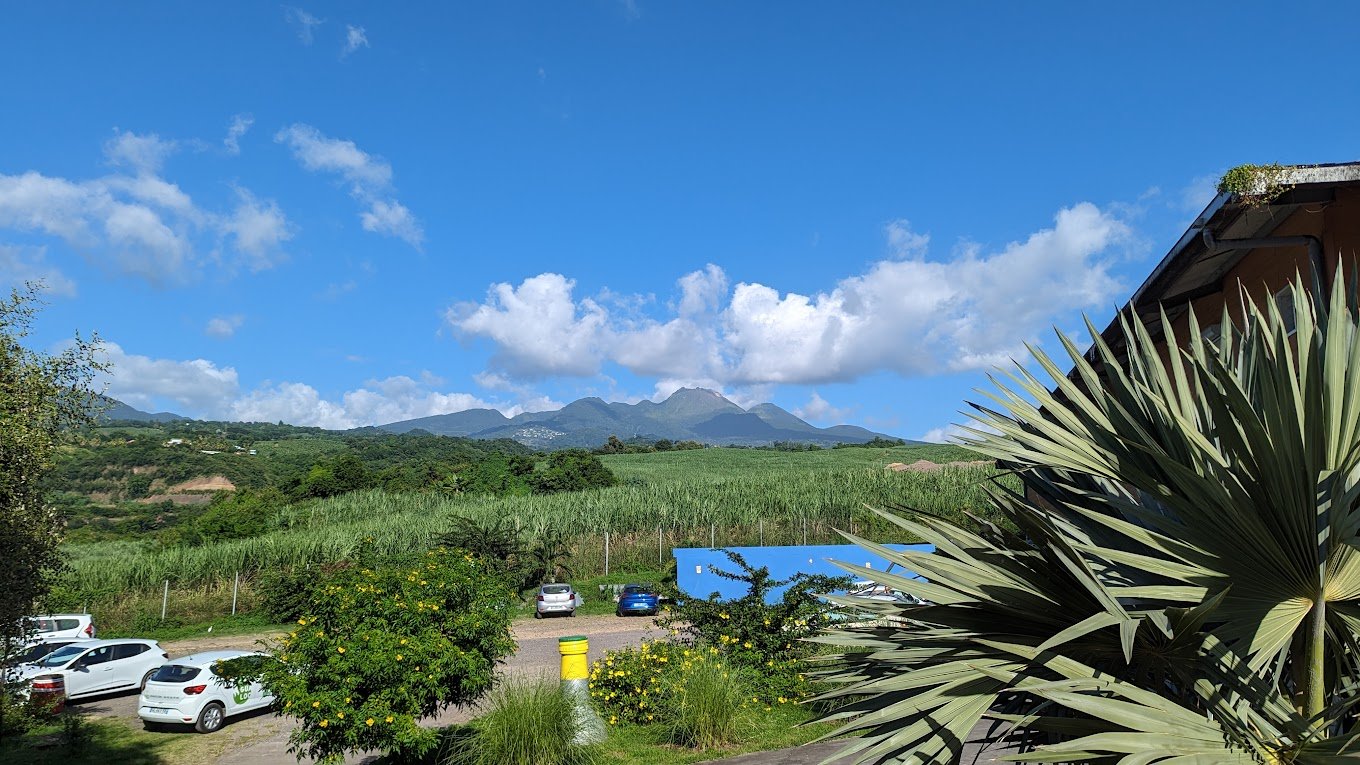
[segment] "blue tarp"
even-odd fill
[[[863,566],[877,570],[889,570],[898,576],[915,576],[914,572],[907,571],[895,566],[890,569],[888,561],[855,545],[830,545],[747,547],[725,548],[741,554],[751,568],[767,567],[773,579],[782,580],[799,573],[845,576],[846,572],[834,565],[832,560]],[[678,548],[673,551],[677,564],[677,584],[682,591],[692,597],[706,598],[716,591],[723,600],[741,597],[747,593],[746,584],[720,577],[712,572],[713,566],[730,573],[739,573],[739,568],[729,561],[722,549],[698,548]],[[933,544],[888,544],[889,549],[934,552]],[[780,599],[786,586],[769,592],[767,601],[773,603]]]

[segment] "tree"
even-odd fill
[[[21,618],[32,613],[35,602],[46,593],[53,575],[60,569],[61,520],[46,503],[40,480],[51,468],[55,449],[67,429],[93,422],[94,377],[107,367],[97,356],[101,346],[97,336],[86,340],[77,335],[64,352],[55,356],[31,350],[22,345],[40,306],[40,285],[32,282],[0,302],[0,561],[0,637],[6,645],[22,636]]]
[[[278,700],[279,712],[299,721],[289,739],[293,751],[322,762],[339,762],[347,752],[376,750],[416,759],[437,746],[438,732],[419,723],[452,705],[468,706],[492,688],[498,662],[515,650],[510,631],[510,593],[499,576],[463,550],[433,549],[411,566],[375,569],[354,566],[338,569],[314,584],[302,616],[267,658],[224,661],[217,674],[232,680],[258,679]]]
[[[535,493],[544,494],[568,491],[576,491],[613,486],[618,483],[618,478],[594,455],[581,449],[570,449],[553,453],[549,458],[546,468],[531,475],[529,479]]]
[[[1247,301],[1244,318],[1224,314],[1221,326],[1239,329],[1212,341],[1200,336],[1195,317],[1184,346],[1164,316],[1167,354],[1135,316],[1122,320],[1127,358],[1119,357],[1088,322],[1095,346],[1089,357],[1061,337],[1073,370],[1070,375],[1039,350],[1033,354],[1053,387],[1022,367],[1000,386],[999,409],[978,405],[968,444],[1018,474],[1024,490],[995,489],[994,502],[1012,528],[988,524],[968,530],[938,517],[883,515],[936,547],[934,554],[896,553],[855,537],[849,539],[926,578],[917,580],[852,566],[845,569],[923,598],[927,605],[863,604],[886,620],[826,632],[820,641],[850,647],[828,679],[843,686],[830,695],[850,699],[831,716],[847,721],[839,733],[859,730],[858,762],[951,762],[958,758],[958,745],[985,714],[1051,737],[1032,758],[1047,761],[1326,763],[1340,761],[1356,731],[1360,613],[1360,363],[1360,303],[1338,274],[1329,304],[1318,301],[1295,280],[1291,315]]]
[[[31,283],[0,301],[0,562],[0,655],[8,655],[15,641],[22,638],[29,627],[21,620],[33,613],[35,603],[44,595],[63,564],[59,549],[63,527],[59,516],[46,502],[41,480],[51,468],[54,451],[67,429],[93,421],[94,378],[105,366],[96,356],[100,346],[97,337],[86,340],[77,335],[65,351],[55,356],[30,350],[23,345],[39,306],[39,284]],[[7,729],[13,706],[9,687],[0,687],[0,736]]]

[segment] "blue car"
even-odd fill
[[[621,616],[638,614],[647,615],[657,615],[659,604],[659,597],[649,586],[638,584],[627,584],[623,589],[620,595],[616,609],[616,615]]]

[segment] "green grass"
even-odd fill
[[[189,624],[173,623],[147,628],[100,629],[100,638],[131,637],[157,640],[164,642],[206,637],[249,635],[264,633],[286,633],[289,625],[277,623],[262,614],[247,614],[234,616],[227,615],[222,617]]]
[[[54,723],[40,727],[22,736],[6,739],[0,743],[0,763],[22,763],[26,765],[177,765],[200,765],[214,761],[227,743],[225,736],[218,740],[192,732],[170,733],[152,733],[144,731],[140,724],[105,718],[91,718],[68,710]],[[82,746],[73,746],[64,739],[60,719],[72,717],[83,720],[80,724],[87,739]]]
[[[618,726],[610,729],[610,735],[602,745],[600,761],[612,765],[684,765],[734,756],[750,752],[779,750],[809,743],[834,729],[832,724],[807,724],[814,716],[805,708],[792,705],[778,705],[759,715],[746,740],[730,746],[704,750],[696,750],[670,744],[666,729],[659,726]]]
[[[881,468],[893,462],[910,463],[923,459],[942,464],[954,461],[970,461],[983,459],[975,453],[957,446],[942,444],[926,444],[891,448],[856,448],[826,449],[808,452],[786,452],[770,450],[720,448],[636,454],[602,455],[601,460],[623,480],[638,479],[650,482],[686,482],[698,479],[711,480],[741,479],[756,473],[783,473],[793,471]]]

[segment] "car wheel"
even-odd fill
[[[139,690],[141,692],[145,692],[146,687],[151,678],[153,677],[157,670],[152,670],[147,672],[143,677],[140,683]]]
[[[206,734],[215,732],[221,728],[225,721],[225,713],[223,705],[217,702],[209,702],[200,712],[195,728],[198,732]]]
[[[574,609],[567,614],[569,618],[573,618],[577,615]]]
[[[536,610],[534,614],[534,618],[537,619],[542,619],[543,617],[543,613],[539,611]]]

